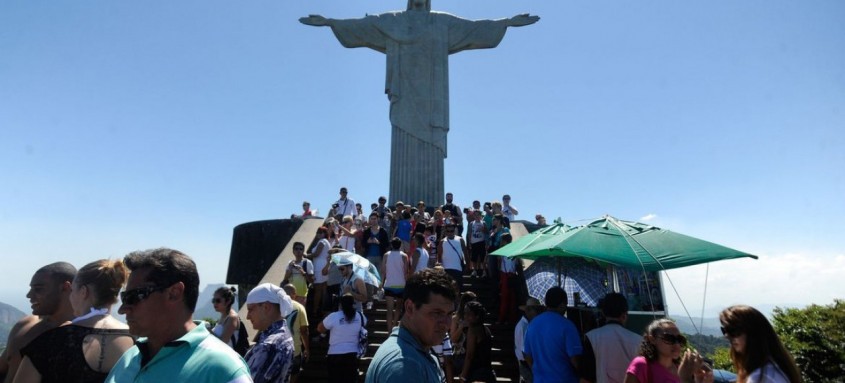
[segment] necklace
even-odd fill
[[[107,316],[109,313],[109,308],[101,308],[99,309],[92,307],[89,313],[73,319],[70,323],[77,323],[90,318],[97,316]]]

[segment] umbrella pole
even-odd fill
[[[558,257],[556,258],[557,266],[557,285],[558,287],[562,287],[561,282],[561,266],[560,257]]]

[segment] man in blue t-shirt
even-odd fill
[[[553,382],[576,383],[580,381],[577,374],[578,360],[583,351],[579,335],[573,323],[564,316],[567,305],[567,295],[561,287],[553,287],[546,292],[545,303],[548,311],[537,316],[530,322],[525,336],[524,353],[525,361],[531,368],[535,383]]]

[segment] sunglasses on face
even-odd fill
[[[304,251],[304,248],[300,247],[296,247],[292,249],[295,251]]]
[[[721,333],[722,331],[723,336],[727,337],[732,338],[738,337],[742,333],[738,329],[729,327],[720,327]]]
[[[148,298],[153,293],[157,292],[162,291],[168,288],[167,286],[149,286],[145,287],[142,287],[127,291],[120,292],[120,296],[121,302],[125,305],[135,305]]]
[[[682,346],[686,345],[687,341],[686,337],[682,335],[662,334],[657,337],[666,344],[671,345],[678,344]]]
[[[214,304],[220,303],[224,303],[225,302],[224,299],[220,298],[214,298],[210,301]]]

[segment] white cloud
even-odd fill
[[[645,222],[647,222],[655,219],[658,217],[657,215],[653,213],[650,213],[640,218],[640,221]]]
[[[761,255],[759,260],[741,259],[710,263],[704,317],[715,317],[722,308],[735,304],[746,304],[760,308],[764,312],[775,306],[802,307],[812,303],[819,304],[830,304],[835,299],[845,299],[845,255],[825,256],[802,254],[778,254],[774,255]],[[702,301],[704,297],[706,264],[667,272],[687,308],[692,316],[701,316]],[[679,299],[672,289],[668,280],[664,278],[667,302],[671,313],[675,315],[684,314]]]

